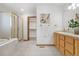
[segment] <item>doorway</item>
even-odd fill
[[[28,40],[36,40],[36,35],[37,37],[36,32],[36,16],[29,16],[28,19],[28,35],[27,33]]]

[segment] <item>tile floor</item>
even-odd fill
[[[45,47],[36,46],[36,41],[34,40],[29,40],[31,41],[26,41],[14,42],[1,47],[0,48],[0,56],[62,56],[62,54],[53,46],[43,46]]]

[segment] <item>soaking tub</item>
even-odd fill
[[[11,39],[0,39],[0,46],[2,46],[10,43],[17,40],[17,38],[13,38]]]
[[[13,55],[13,54],[16,50],[18,42],[17,38],[13,38],[11,39],[0,39],[0,56],[8,56]]]

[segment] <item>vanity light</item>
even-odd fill
[[[72,4],[69,6],[68,5],[68,10],[74,9],[72,10],[76,9],[76,4],[74,3]]]

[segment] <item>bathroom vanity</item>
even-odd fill
[[[79,35],[73,34],[74,33],[61,32],[55,32],[54,35],[54,41],[55,39],[54,43],[56,47],[63,55],[70,56],[79,56]]]

